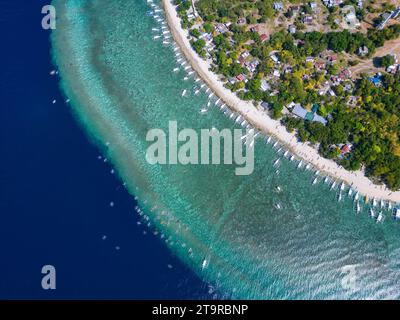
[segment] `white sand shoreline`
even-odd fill
[[[366,196],[370,199],[375,198],[379,200],[389,201],[397,203],[400,202],[400,191],[391,191],[383,185],[378,185],[374,184],[364,175],[362,171],[350,172],[336,164],[334,161],[321,157],[316,149],[304,143],[298,142],[294,134],[287,132],[285,127],[278,121],[272,119],[265,113],[257,109],[252,103],[241,100],[235,94],[225,87],[216,74],[209,70],[209,63],[200,58],[191,47],[188,37],[188,32],[182,29],[179,18],[173,5],[170,0],[162,0],[167,22],[174,39],[189,63],[199,76],[214,93],[219,98],[232,110],[242,115],[247,122],[267,135],[272,136],[276,139],[289,150],[298,157],[309,163],[322,173],[336,180],[343,181],[357,191],[362,195]]]

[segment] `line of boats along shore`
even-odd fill
[[[338,190],[337,198],[338,202],[342,201],[345,196],[352,198],[354,203],[354,209],[356,213],[362,213],[363,209],[368,207],[368,215],[378,223],[382,223],[390,214],[396,220],[400,220],[400,205],[392,202],[376,199],[370,199],[366,196],[362,196],[358,191],[347,185],[345,182],[336,180],[322,173],[303,160],[298,158],[277,141],[273,136],[267,136],[247,122],[242,115],[233,111],[219,98],[212,91],[197,75],[185,58],[181,52],[179,47],[174,41],[164,17],[163,9],[151,0],[146,0],[152,9],[147,12],[147,15],[153,17],[159,26],[152,28],[153,39],[162,41],[163,45],[172,47],[176,59],[177,65],[172,71],[177,73],[183,70],[187,75],[182,79],[187,82],[191,77],[196,85],[192,88],[194,95],[199,95],[202,90],[208,97],[208,103],[200,109],[199,114],[206,114],[211,106],[217,106],[226,116],[237,124],[251,132],[254,138],[251,142],[251,147],[257,137],[264,136],[265,142],[272,145],[279,157],[273,162],[273,166],[276,167],[276,173],[279,174],[279,165],[282,157],[286,158],[290,161],[297,161],[297,169],[314,170],[314,176],[311,184],[315,185],[322,182],[330,185],[330,190]],[[184,89],[181,94],[182,98],[188,96],[188,90]],[[277,210],[282,209],[282,205],[278,203],[274,205]],[[247,134],[242,137],[242,142],[246,144]],[[276,189],[279,193],[282,189],[277,185]]]

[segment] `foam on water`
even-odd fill
[[[353,201],[344,191],[342,202],[337,202],[339,189],[329,191],[330,186],[321,181],[313,185],[314,173],[310,170],[298,170],[296,163],[285,157],[263,139],[257,139],[255,150],[255,170],[251,176],[235,176],[235,165],[176,165],[154,166],[148,164],[145,159],[147,130],[154,128],[168,129],[168,120],[177,120],[179,128],[240,128],[240,124],[228,119],[217,107],[211,106],[205,114],[199,115],[200,106],[207,105],[209,92],[194,95],[195,78],[183,79],[183,72],[172,72],[178,66],[173,48],[153,39],[155,33],[151,30],[162,26],[145,13],[152,8],[145,1],[99,0],[90,3],[82,0],[55,1],[58,19],[57,29],[52,35],[53,55],[62,79],[61,85],[78,119],[86,129],[92,140],[100,146],[132,194],[138,197],[146,222],[155,230],[177,255],[203,278],[213,284],[211,291],[219,292],[220,297],[249,298],[400,298],[400,248],[399,225],[389,218],[382,224],[378,224],[368,217],[367,206],[363,204],[363,213],[355,214]],[[348,266],[355,266],[356,287],[350,290],[342,283]],[[279,175],[273,165],[279,155],[279,163]],[[181,94],[185,89],[187,95],[182,99]],[[275,209],[279,202],[281,210]]]

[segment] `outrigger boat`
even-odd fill
[[[395,220],[400,220],[400,208],[395,208],[393,211],[393,216]]]
[[[298,165],[297,167],[298,169],[301,168],[302,164],[303,164],[302,160],[301,160]]]
[[[382,211],[381,211],[378,216],[376,220],[376,223],[381,223],[383,222],[385,217]]]

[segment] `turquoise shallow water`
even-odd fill
[[[183,80],[186,75],[181,68],[177,74],[171,71],[177,67],[172,47],[154,40],[152,28],[161,27],[154,19],[146,14],[151,8],[144,0],[55,1],[58,19],[57,29],[52,36],[54,59],[60,70],[63,91],[71,100],[71,107],[93,141],[99,145],[115,167],[132,194],[138,197],[144,215],[143,220],[153,228],[179,257],[204,279],[213,284],[219,297],[246,298],[346,298],[400,298],[400,226],[388,216],[384,224],[376,224],[368,215],[368,209],[364,204],[362,214],[355,214],[353,200],[346,196],[338,203],[338,190],[330,191],[330,186],[320,181],[313,186],[314,173],[310,170],[300,169],[262,139],[258,139],[255,146],[255,170],[251,176],[235,176],[233,165],[174,165],[152,166],[145,161],[145,151],[149,144],[145,139],[148,130],[154,128],[168,128],[168,120],[177,120],[179,128],[235,128],[234,124],[217,107],[211,107],[207,113],[201,114],[199,109],[208,103],[205,93],[194,96],[193,87],[198,86],[193,79]],[[282,158],[278,168],[272,165],[278,157]],[[204,258],[208,261],[207,268],[201,268]],[[185,98],[180,95],[185,88],[188,93]]]

